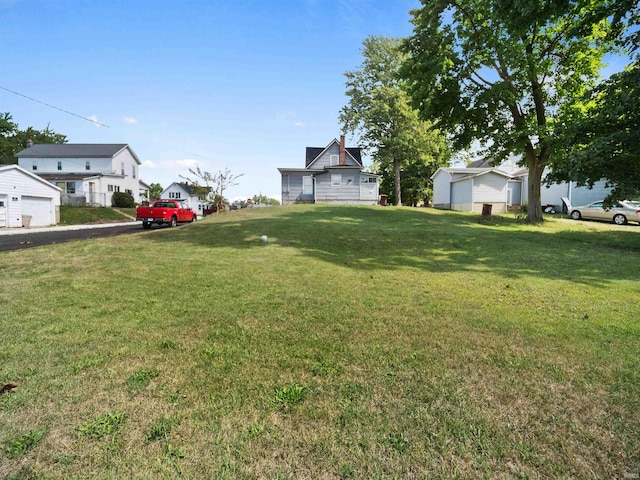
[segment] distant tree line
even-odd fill
[[[16,164],[17,160],[14,155],[27,147],[27,141],[31,139],[34,143],[53,144],[63,144],[67,142],[66,135],[55,133],[48,124],[44,130],[40,131],[30,126],[22,131],[17,124],[13,120],[12,115],[8,112],[0,113],[0,164]]]

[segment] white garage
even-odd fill
[[[0,166],[0,227],[47,226],[56,224],[59,220],[59,214],[61,190],[40,177],[16,165]]]

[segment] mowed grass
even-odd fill
[[[15,392],[0,395],[0,474],[8,478],[234,478],[247,479],[314,478],[634,478],[640,474],[640,304],[640,227],[554,220],[533,227],[506,216],[482,222],[477,215],[422,209],[310,205],[246,210],[215,216],[177,228],[0,253],[0,385],[17,382]]]
[[[118,221],[129,220],[136,215],[135,209],[131,208],[125,209],[126,208],[117,209],[106,207],[75,207],[62,205],[60,208],[60,225],[74,225],[92,223],[106,223]]]

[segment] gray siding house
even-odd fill
[[[378,175],[372,173],[364,172],[360,148],[346,147],[344,134],[339,141],[335,139],[325,147],[306,147],[305,168],[279,168],[281,179],[282,204],[303,203],[326,203],[375,205],[378,201],[379,194]]]

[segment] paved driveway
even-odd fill
[[[39,228],[0,229],[0,251],[4,251],[28,248],[65,242],[73,240],[113,236],[144,231],[141,226],[141,222],[127,222],[123,223],[53,227]]]

